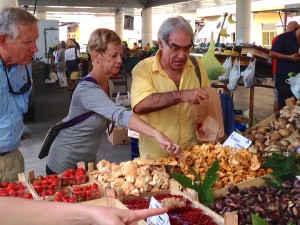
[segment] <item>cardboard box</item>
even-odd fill
[[[115,127],[111,134],[109,136],[108,134],[108,139],[111,144],[114,145],[126,144],[130,144],[132,138],[128,137],[128,129],[123,127]]]

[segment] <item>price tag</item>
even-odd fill
[[[170,223],[169,218],[167,213],[165,213],[160,215],[149,217],[147,219],[147,224],[150,225],[170,225]],[[162,207],[158,201],[153,197],[151,197],[151,199],[150,203],[149,208],[162,208]]]
[[[232,133],[223,144],[222,146],[229,146],[234,148],[243,149],[241,148],[246,148],[246,149],[251,145],[252,141],[246,138],[238,133],[234,131]]]

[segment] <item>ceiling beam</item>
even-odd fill
[[[37,0],[37,8],[40,7],[76,7],[80,8],[84,7],[91,8],[95,7],[114,8],[142,8],[146,7],[144,1],[138,0]],[[19,5],[22,6],[28,5],[30,6],[34,6],[35,4],[35,0],[19,0]]]
[[[186,0],[163,0],[165,1],[159,0],[148,0],[146,3],[145,7],[148,8],[160,6],[172,4],[187,2]]]

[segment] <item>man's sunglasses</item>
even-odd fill
[[[9,88],[9,92],[16,95],[21,95],[27,92],[31,88],[32,84],[31,80],[27,66],[24,67],[26,67],[27,75],[27,82],[21,87],[19,91],[14,91],[10,83],[7,73],[7,72],[5,68],[5,72],[7,79]]]

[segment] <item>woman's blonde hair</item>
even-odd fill
[[[88,46],[87,46],[90,53],[93,51],[101,52],[105,52],[107,50],[108,44],[112,43],[117,45],[122,43],[122,42],[119,36],[113,31],[109,29],[103,28],[98,28],[91,33],[90,38],[89,36]]]
[[[73,40],[69,39],[67,39],[66,44],[67,48],[71,48],[75,47],[75,44]]]

